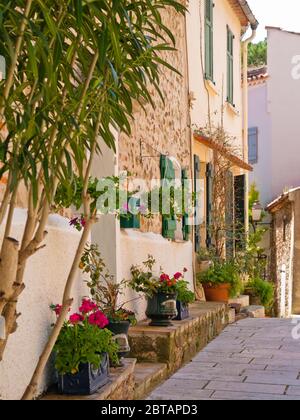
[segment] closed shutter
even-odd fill
[[[197,195],[196,193],[195,204],[195,239],[194,237],[195,243],[195,251],[196,253],[200,252],[201,244],[201,227],[199,223],[199,218],[200,220],[199,214],[200,206],[199,199],[200,201],[199,191]],[[194,191],[197,192],[197,188],[199,188],[200,173],[201,167],[200,160],[198,156],[194,154]]]
[[[175,238],[175,234],[177,226],[176,218],[175,215],[171,217],[169,216],[164,216],[163,214],[162,219],[162,233],[163,237],[174,240]],[[170,181],[174,181],[175,179],[175,172],[174,167],[172,162],[167,156],[163,155],[161,155],[161,176],[162,180]],[[164,187],[164,181],[163,183],[162,181],[162,187]],[[165,184],[166,186],[168,183]]]
[[[258,128],[254,127],[255,128],[250,128],[248,131],[248,160],[250,164],[256,164],[258,161]]]
[[[183,216],[182,231],[183,229],[183,237],[184,241],[189,241],[191,232],[191,227],[189,223],[189,214],[187,213],[186,212]],[[187,197],[188,196],[188,192],[185,191],[186,185],[185,181],[189,179],[188,174],[188,172],[185,168],[183,171],[182,169],[182,173],[183,201],[183,205],[187,205],[184,195]]]
[[[234,101],[234,72],[233,68],[234,58],[233,48],[234,42],[234,36],[228,26],[227,29],[227,101],[233,105]]]
[[[231,171],[227,171],[226,178],[226,235],[226,258],[231,260],[234,256],[234,179],[233,175]]]
[[[212,236],[213,214],[213,166],[211,163],[207,164],[206,178],[207,190],[207,238],[206,243],[208,248],[211,248],[212,244]]]
[[[241,250],[244,246],[245,242],[245,233],[246,211],[246,202],[245,198],[246,184],[246,175],[235,176],[234,183],[234,192],[235,214],[235,226],[236,248]]]
[[[206,0],[205,3],[205,78],[213,81],[214,66],[213,53],[213,9],[214,5],[212,0]]]

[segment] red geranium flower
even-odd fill
[[[74,325],[75,325],[83,321],[84,319],[82,315],[76,313],[72,315],[71,315],[69,319],[70,323]]]
[[[177,281],[178,280],[182,277],[182,273],[178,272],[174,275],[174,277]]]
[[[109,323],[109,321],[105,315],[100,311],[96,311],[98,312],[95,312],[89,316],[88,320],[91,325],[96,325],[100,328],[102,329],[106,327]]]
[[[160,277],[161,282],[168,281],[170,280],[170,277],[166,274],[162,274]]]
[[[85,299],[84,299],[80,308],[79,309],[80,312],[84,314],[87,314],[91,312],[96,309],[97,309],[97,305],[93,302],[91,300]]]

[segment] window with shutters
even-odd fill
[[[207,164],[206,175],[206,187],[207,203],[206,208],[207,206],[206,212],[207,218],[206,216],[207,222],[206,220],[207,237],[206,242],[207,248],[211,248],[212,246],[212,237],[213,215],[213,166],[211,163]]]
[[[162,188],[163,187],[169,184],[167,183],[175,180],[175,172],[173,164],[171,160],[165,155],[161,155],[161,160],[160,164],[161,168]],[[162,234],[164,238],[175,240],[175,234],[177,226],[175,217],[168,217],[163,215],[162,220]]]
[[[250,164],[254,164],[258,163],[258,129],[257,127],[253,127],[248,130],[248,160]]]
[[[205,0],[205,78],[213,81],[214,75],[214,64],[213,55],[214,51],[213,46],[213,11],[214,5],[212,0]]]
[[[233,70],[234,64],[234,36],[232,32],[228,26],[227,27],[227,102],[233,105],[234,105],[234,68]]]

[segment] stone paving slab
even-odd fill
[[[177,372],[173,377],[152,393],[149,399],[198,400],[300,400],[300,341],[294,340],[292,336],[294,325],[291,320],[273,319],[245,319],[227,327],[222,334],[211,343],[188,364]]]

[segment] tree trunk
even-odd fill
[[[6,305],[10,300],[14,293],[14,287],[18,265],[18,259],[19,241],[9,237],[4,239],[0,259],[1,259],[0,264],[0,314],[1,316]]]

